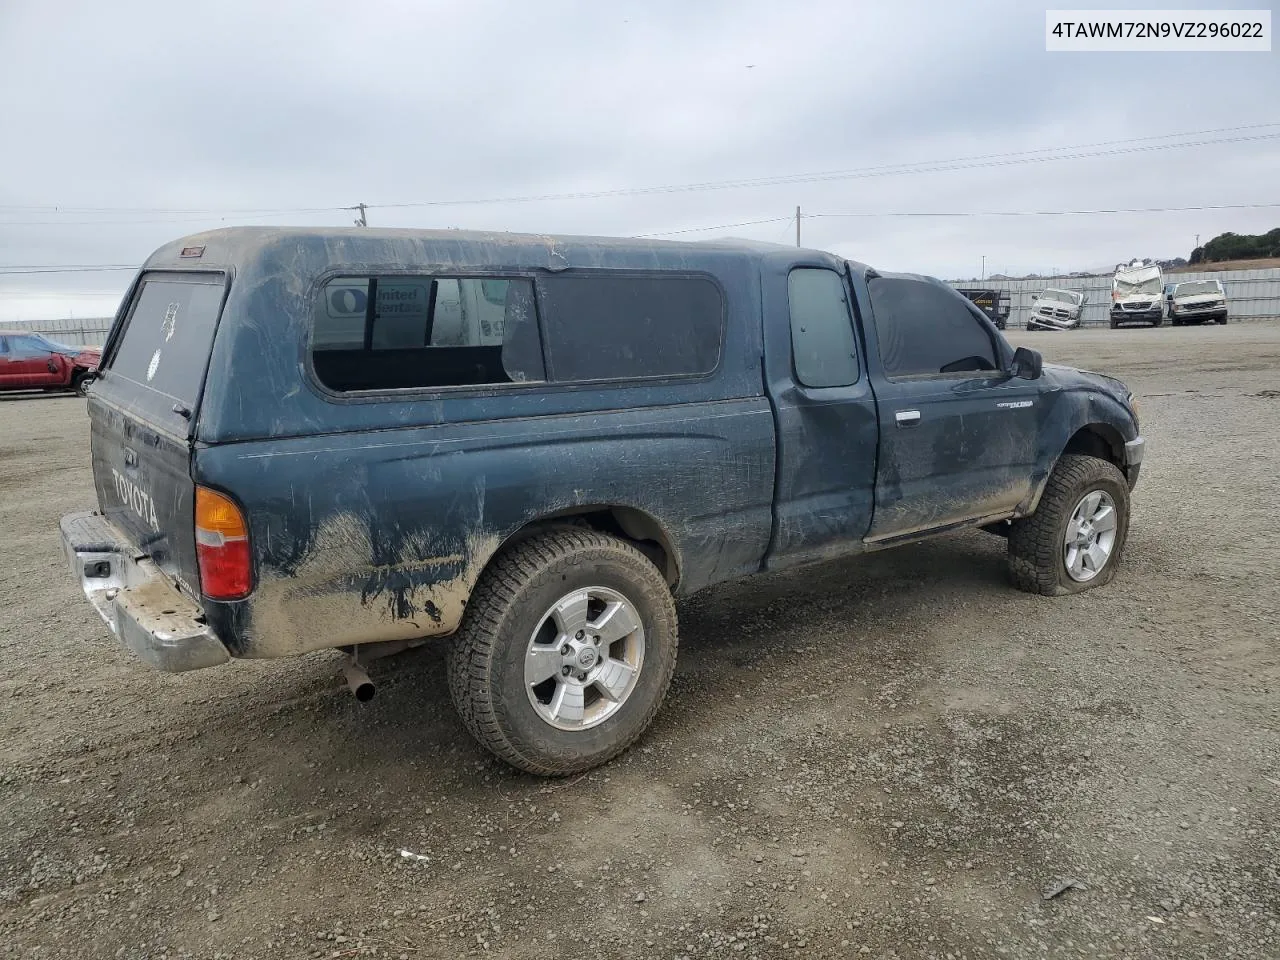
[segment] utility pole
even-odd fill
[[[801,208],[798,204],[795,211],[796,233],[796,246],[801,247]]]
[[[985,281],[985,255],[982,255],[981,281]]]
[[[366,203],[360,203],[353,207],[347,209],[358,210],[358,217],[354,222],[357,227],[367,227],[366,208]]]

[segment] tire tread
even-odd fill
[[[448,654],[447,671],[451,697],[466,730],[482,745],[504,761],[527,772],[547,776],[562,776],[584,770],[583,758],[575,754],[532,749],[511,737],[506,705],[496,696],[492,671],[506,616],[522,589],[552,565],[582,554],[602,554],[632,569],[660,590],[649,591],[666,600],[658,614],[669,622],[673,652],[666,662],[659,693],[632,735],[611,746],[606,753],[593,755],[589,767],[604,763],[631,745],[647,728],[660,707],[674,671],[677,623],[674,601],[664,578],[652,562],[630,543],[592,529],[565,526],[523,541],[496,557],[482,575],[469,600],[461,627]]]
[[[1104,478],[1118,481],[1122,487],[1128,487],[1124,477],[1112,463],[1092,456],[1077,454],[1064,454],[1058,461],[1048,480],[1035,513],[1010,523],[1008,538],[1008,569],[1014,586],[1023,591],[1048,596],[1060,596],[1070,592],[1059,580],[1058,567],[1061,562],[1058,528],[1063,512],[1071,510],[1083,488]],[[1126,512],[1121,522],[1125,527],[1109,565],[1113,571],[1127,536],[1128,502],[1116,506]],[[1110,572],[1104,568],[1102,584],[1110,579]]]

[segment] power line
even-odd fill
[[[1243,209],[1280,209],[1280,202],[1259,203],[1217,204],[1172,207],[1106,208],[1087,210],[949,211],[891,211],[848,213],[804,213],[804,219],[937,218],[1010,217],[1117,215],[1148,213],[1190,212]],[[134,271],[140,269],[140,265],[0,265],[0,276],[117,271]],[[788,236],[795,221],[795,214],[791,215],[633,235],[637,239],[657,238],[786,222]]]
[[[324,212],[355,208],[334,205],[319,207],[257,208],[229,208],[207,207],[178,208],[168,207],[89,207],[53,204],[39,205],[26,205],[0,204],[0,210],[71,213],[157,213],[180,214],[217,214],[262,215],[279,213]]]
[[[822,218],[934,218],[1071,216],[1203,211],[1212,210],[1280,208],[1280,202],[1186,206],[1179,207],[1118,208],[1089,210],[961,211],[894,211],[851,213],[803,213],[803,219]],[[792,216],[705,227],[684,228],[680,230],[637,235],[638,238],[655,238],[694,232],[705,232],[735,227],[786,221],[793,225],[796,217]]]
[[[126,266],[105,265],[101,266],[79,266],[63,267],[53,266],[30,268],[12,268],[0,266],[0,276],[51,274],[84,273],[119,271],[136,271],[139,266]]]
[[[1232,127],[1104,141],[1078,145],[867,167],[842,170],[645,187],[475,199],[431,200],[336,206],[238,210],[224,210],[211,216],[117,221],[10,221],[0,226],[65,224],[82,226],[190,222],[226,219],[230,216],[270,217],[303,213],[325,213],[356,210],[499,204],[573,200],[734,189],[789,184],[915,174],[1109,156],[1230,143],[1280,139],[1280,133],[1233,136],[1168,143],[1152,142],[1278,127],[1280,120]],[[201,213],[201,208],[186,210],[155,208],[85,208],[0,205],[0,210],[121,213],[134,212]]]
[[[908,163],[855,169],[746,179],[596,191],[478,199],[447,200],[368,204],[368,208],[402,208],[555,201],[649,195],[665,193],[694,192],[925,173],[1115,155],[1227,143],[1279,139],[1280,133],[1272,133],[1174,143],[1136,145],[1108,150],[1087,150],[1095,145],[1082,145],[1021,152]],[[1180,135],[1172,134],[1159,137],[1137,138],[1133,141],[1114,141],[1110,143],[1135,143],[1140,140],[1163,139]],[[1280,126],[1279,122],[1249,126]],[[1068,154],[1060,151],[1083,151]]]
[[[657,233],[634,235],[637,239],[669,236],[699,232],[703,232],[787,221],[789,223],[794,222],[794,217],[786,216],[711,226],[695,227]]]
[[[109,269],[135,269],[133,265],[123,264],[0,264],[0,269],[25,270],[57,269],[61,270],[72,269],[90,269],[94,270]]]
[[[1113,208],[1082,210],[971,211],[928,212],[924,211],[898,212],[828,213],[804,214],[805,218],[866,218],[889,217],[994,217],[1057,216],[1077,216],[1123,214],[1203,211],[1215,210],[1280,208],[1280,202],[1274,203],[1257,203],[1206,205],[1175,207]]]
[[[113,291],[90,292],[80,291],[34,292],[16,291],[0,291],[0,296],[4,299],[55,299],[72,298],[106,299],[110,298],[119,299],[122,294],[122,289]]]
[[[322,208],[302,208],[256,213],[252,215],[238,215],[233,212],[214,213],[206,216],[163,217],[159,218],[114,220],[77,220],[73,221],[48,219],[38,220],[0,220],[0,227],[17,226],[106,226],[193,223],[205,223],[234,221],[238,226],[248,221],[270,219],[298,214],[331,213],[342,212],[354,208],[334,206]]]

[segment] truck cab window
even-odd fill
[[[995,345],[991,335],[961,295],[939,284],[911,277],[877,277],[870,280],[869,289],[881,359],[887,377],[896,378],[939,376],[998,369]]]
[[[827,269],[799,268],[791,271],[788,278],[790,323],[795,375],[799,382],[810,387],[850,386],[858,381],[859,373],[850,308],[844,280],[838,273]]]
[[[318,379],[328,388],[340,392],[495,384],[544,380],[541,340],[538,333],[532,282],[524,278],[412,277],[337,278],[326,284],[312,325],[312,362]]]

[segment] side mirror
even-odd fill
[[[1010,375],[1017,378],[1035,380],[1041,378],[1043,363],[1042,356],[1038,351],[1023,347],[1018,347],[1015,352],[1011,364]]]
[[[1039,294],[1032,294],[1031,299],[1034,301],[1039,299]]]

